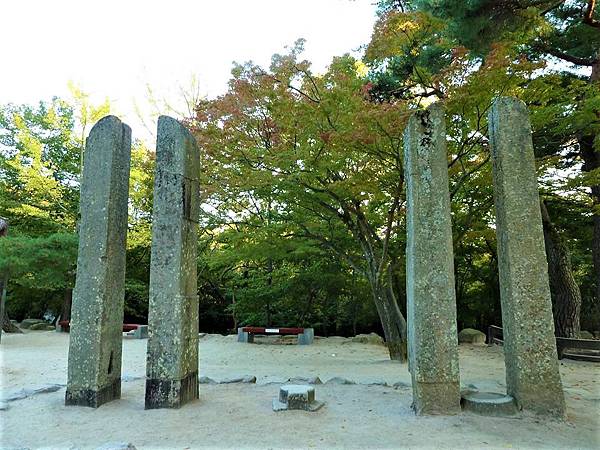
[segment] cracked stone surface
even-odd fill
[[[404,139],[405,171],[407,190],[407,254],[406,273],[408,341],[409,366],[412,378],[413,406],[417,414],[455,414],[460,412],[460,391],[452,233],[448,174],[444,108],[438,104],[433,104],[425,110],[416,112],[409,120]]]
[[[107,116],[95,124],[86,140],[80,202],[79,246],[77,264],[76,284],[73,293],[67,384],[65,404],[96,407],[121,396],[122,332],[125,280],[125,257],[127,226],[131,143],[131,129],[114,116]]]
[[[495,101],[489,113],[489,130],[492,154],[499,273],[506,373],[507,394],[513,396],[519,408],[540,414],[561,417],[565,416],[565,403],[558,366],[547,265],[544,243],[538,186],[529,116],[525,105],[517,99],[504,97]]]

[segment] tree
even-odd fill
[[[336,58],[323,76],[313,75],[308,62],[297,60],[303,45],[300,41],[287,55],[275,55],[268,71],[250,63],[235,66],[228,93],[214,100],[199,103],[195,123],[197,137],[205,150],[206,187],[211,203],[234,213],[232,223],[245,219],[250,209],[257,209],[290,224],[290,232],[314,241],[367,278],[381,321],[391,357],[395,359],[406,359],[406,325],[396,299],[402,295],[394,278],[400,267],[401,246],[397,240],[402,225],[400,212],[404,200],[401,135],[408,112],[402,105],[376,104],[368,99],[364,66],[358,61],[348,56]],[[339,239],[351,246],[339,245]],[[238,208],[231,209],[232,199]]]
[[[25,105],[5,105],[0,108],[0,211],[10,222],[15,234],[43,235],[57,232],[74,231],[77,218],[78,200],[79,155],[81,151],[81,142],[76,139],[73,132],[74,126],[73,110],[66,102],[55,98],[49,103],[42,102],[35,108]]]
[[[0,329],[0,337],[2,332],[2,331],[9,332],[20,332],[20,329],[11,323],[5,308],[7,284],[8,282],[8,272],[0,270],[0,322],[1,320]],[[4,219],[0,218],[0,238],[7,236],[8,232],[8,223]]]
[[[543,71],[532,84],[544,85],[546,102],[532,97],[529,103],[533,108],[533,114],[540,113],[546,115],[547,120],[538,131],[552,137],[544,142],[543,149],[536,145],[536,151],[548,155],[562,155],[571,165],[580,169],[579,183],[589,189],[593,226],[592,250],[596,304],[600,304],[600,142],[597,137],[600,126],[600,24],[600,13],[595,0],[512,0],[499,2],[491,0],[480,0],[472,2],[458,2],[454,0],[418,0],[403,2],[381,1],[381,11],[391,11],[401,3],[403,8],[429,12],[447,24],[447,38],[471,50],[474,58],[485,58],[494,43],[502,42],[533,61],[549,60],[558,65],[557,69]],[[554,101],[548,102],[548,93],[553,91]],[[548,114],[555,114],[551,120]]]
[[[379,101],[397,98],[411,98],[419,102],[432,96],[443,100],[451,114],[461,114],[454,123],[464,132],[451,139],[460,148],[470,148],[473,154],[486,155],[485,146],[471,144],[478,140],[484,144],[487,140],[485,114],[494,96],[510,93],[523,99],[530,107],[534,129],[534,145],[540,166],[540,175],[564,180],[561,186],[555,184],[550,192],[574,199],[572,193],[574,186],[591,186],[592,200],[598,173],[586,163],[582,133],[592,136],[597,134],[598,89],[577,71],[560,71],[544,68],[546,56],[576,55],[573,60],[591,62],[599,37],[581,19],[581,14],[574,15],[576,2],[494,2],[485,0],[473,2],[431,1],[380,2],[380,17],[367,53],[372,69]],[[575,278],[569,261],[569,248],[561,245],[565,257],[548,258],[550,276],[565,274],[561,282],[551,284],[553,300],[565,303],[555,309],[571,309],[581,300],[577,283],[564,283]],[[472,177],[467,170],[463,178],[466,190],[473,189]],[[579,176],[572,177],[572,172],[582,170]],[[482,88],[492,95],[481,95]],[[546,238],[561,236],[547,233]],[[595,268],[595,278],[600,274],[600,270]],[[515,69],[515,63],[524,70]],[[440,55],[432,60],[431,55]],[[456,71],[461,66],[466,70]],[[474,122],[469,116],[478,118]]]

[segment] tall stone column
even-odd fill
[[[460,410],[460,392],[452,234],[446,144],[444,110],[440,105],[434,104],[425,110],[415,113],[410,119],[404,136],[405,172],[407,191],[407,310],[409,367],[412,375],[413,397],[413,407],[417,414],[457,414]]]
[[[197,232],[199,212],[199,152],[194,138],[188,130],[176,120],[162,115],[158,122],[156,171],[154,194],[150,280],[149,325],[149,336],[147,356],[147,374],[145,404],[146,409],[161,408],[177,408],[190,401],[198,398],[198,308],[197,285]]]
[[[499,98],[494,104],[489,114],[489,130],[493,160],[494,193],[496,212],[496,231],[497,239],[507,387],[507,393],[514,397],[520,408],[542,414],[564,416],[565,403],[558,366],[550,293],[537,179],[530,124],[526,107],[521,101],[511,98]]]
[[[125,260],[131,144],[131,129],[114,116],[106,116],[92,128],[86,142],[80,199],[79,247],[75,288],[73,294],[68,363],[68,377],[65,404],[96,407],[121,396],[121,365],[125,270]]]

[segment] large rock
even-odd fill
[[[25,319],[20,323],[19,327],[25,329],[29,329],[34,325],[47,323],[43,320],[41,319],[37,319],[27,318],[29,319]]]
[[[458,342],[462,344],[462,343],[475,344],[485,344],[486,339],[486,335],[482,332],[478,330],[470,328],[465,328],[458,333]]]
[[[43,331],[50,331],[55,329],[54,326],[48,323],[44,322],[40,323],[36,323],[32,324],[29,328],[30,330]]]
[[[594,339],[594,335],[591,332],[583,330],[579,332],[579,339]]]
[[[385,344],[383,338],[376,333],[372,332],[373,333],[365,334],[360,334],[352,338],[351,341],[357,343],[370,344],[381,345]]]

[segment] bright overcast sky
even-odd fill
[[[135,127],[134,101],[141,105],[143,114],[149,114],[146,104],[146,86],[150,85],[157,96],[177,103],[179,88],[188,88],[194,75],[199,81],[201,94],[212,96],[224,92],[233,61],[244,62],[250,60],[268,66],[272,53],[281,52],[299,38],[306,38],[305,55],[320,71],[330,62],[331,57],[355,50],[369,40],[375,18],[375,0],[170,0],[164,1],[142,0],[0,0],[1,33],[3,38],[0,75],[0,102],[30,103],[55,96],[68,96],[67,84],[70,79],[96,99],[108,97],[119,115]]]

